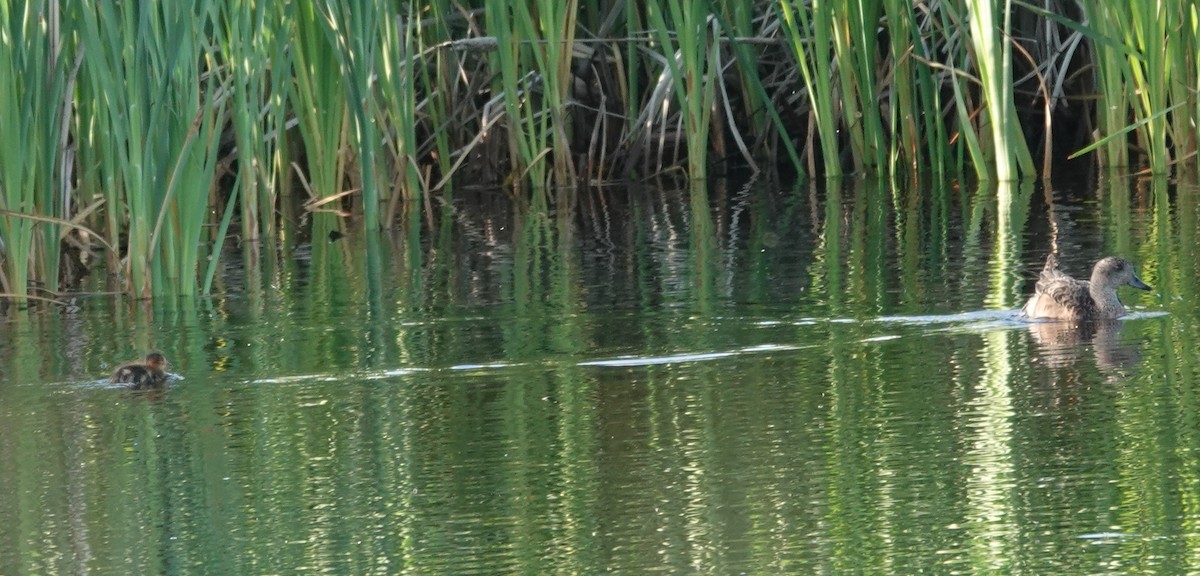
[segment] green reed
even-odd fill
[[[879,112],[878,96],[880,92],[877,79],[878,69],[875,62],[877,50],[877,30],[882,8],[880,1],[864,0],[855,2],[832,3],[832,18],[842,24],[834,28],[833,41],[843,99],[844,114],[850,121],[846,123],[855,171],[875,173],[884,165],[884,153],[888,147]]]
[[[1115,13],[1109,14],[1110,7],[1107,3],[1095,2],[1087,8],[1091,26],[1087,31],[1091,35],[1105,40],[1092,42],[1092,49],[1096,63],[1097,102],[1096,107],[1096,121],[1099,135],[1104,143],[1100,153],[1102,162],[1114,166],[1126,166],[1129,162],[1129,147],[1124,137],[1127,120],[1132,103],[1125,89],[1125,78],[1132,76],[1128,63],[1137,58],[1118,39],[1120,35],[1118,7],[1111,7]]]
[[[146,125],[147,159],[153,162],[153,178],[144,182],[154,187],[140,190],[154,198],[153,226],[145,258],[150,262],[155,294],[195,295],[199,287],[198,273],[204,245],[203,231],[207,223],[221,131],[227,119],[224,111],[230,87],[216,71],[219,63],[216,46],[202,39],[203,34],[214,26],[217,15],[217,4],[201,0],[191,3],[164,4],[161,8],[141,6],[152,39],[147,43],[148,56],[162,58],[153,89],[138,96],[160,116]],[[162,128],[161,132],[153,130],[152,125]]]
[[[394,186],[386,213],[388,221],[394,216],[397,202],[401,197],[407,200],[416,200],[421,197],[422,187],[419,158],[419,143],[417,139],[417,97],[419,76],[415,70],[419,64],[418,15],[411,4],[408,13],[386,16],[380,23],[383,33],[381,66],[381,104],[386,109],[387,118],[393,126],[391,135],[387,140],[393,166],[390,173]]]
[[[888,131],[892,134],[889,156],[896,162],[901,162],[910,167],[919,166],[924,158],[920,141],[921,128],[919,119],[924,116],[919,106],[918,91],[927,84],[921,76],[928,76],[929,72],[926,66],[917,66],[916,55],[928,59],[919,36],[911,3],[898,0],[885,0],[884,13],[887,27],[890,31],[888,53],[893,60],[891,69],[893,73],[892,90],[888,102],[892,112],[886,120]]]
[[[763,89],[761,77],[757,68],[754,48],[744,43],[735,41],[730,47],[737,62],[738,79],[740,83],[739,91],[743,96],[741,105],[748,125],[744,127],[749,134],[765,134],[771,126],[768,114],[769,97]],[[750,3],[726,0],[721,3],[719,14],[724,15],[723,25],[730,31],[730,35],[736,38],[750,38],[758,35],[759,29],[754,22],[754,6]],[[734,124],[733,129],[738,129]]]
[[[105,233],[111,245],[120,246],[125,218],[129,221],[125,243],[127,256],[120,262],[110,259],[111,268],[124,274],[129,292],[143,296],[150,295],[150,284],[146,258],[149,245],[151,209],[147,204],[149,191],[143,180],[144,127],[149,113],[143,97],[147,75],[130,71],[141,68],[146,61],[140,40],[132,5],[124,4],[122,12],[108,2],[82,2],[78,7],[80,46],[86,56],[81,72],[81,83],[87,86],[80,94],[90,99],[79,108],[92,116],[82,121],[87,128],[88,159],[96,163],[88,167],[99,175],[94,181],[103,193],[107,208]],[[127,65],[124,54],[128,48],[130,61]]]
[[[746,161],[754,165],[756,156],[771,165],[781,163],[774,141],[782,145],[793,168],[799,174],[804,175],[805,170],[795,146],[766,86],[767,80],[763,77],[772,71],[760,63],[761,50],[741,40],[755,38],[767,33],[763,28],[772,25],[771,19],[755,18],[753,5],[740,2],[723,2],[717,17],[722,27],[728,30],[729,47],[736,65],[739,83],[736,91],[722,81],[718,108],[723,108],[728,121],[725,128]],[[735,101],[738,96],[742,101],[740,115],[734,113]]]
[[[1002,10],[998,10],[996,4],[989,0],[967,0],[968,24],[973,55],[989,122],[985,126],[994,148],[990,151],[997,179],[1003,182],[1015,181],[1019,176],[1032,176],[1034,172],[1033,162],[1022,133],[1015,109],[1012,70],[1011,30],[1009,24],[1011,20],[1011,0],[1005,2]]]
[[[543,93],[547,115],[546,119],[552,156],[554,181],[561,183],[575,182],[576,176],[571,151],[571,116],[568,103],[573,85],[572,65],[575,49],[576,20],[578,13],[578,0],[538,0],[532,4],[536,9],[537,21],[523,16],[519,21],[525,26],[523,37],[528,38],[537,38],[540,31],[540,41],[533,46],[534,62],[543,74]],[[522,1],[516,5],[526,6]]]
[[[1126,79],[1127,87],[1136,88],[1134,110],[1138,118],[1148,120],[1143,128],[1144,144],[1152,173],[1164,174],[1171,156],[1167,148],[1168,124],[1166,117],[1150,118],[1156,111],[1165,109],[1168,105],[1170,73],[1166,52],[1173,41],[1166,32],[1177,27],[1170,21],[1174,11],[1162,6],[1130,4],[1126,6],[1111,5],[1111,13],[1124,22],[1126,44],[1136,50],[1139,57],[1131,60],[1128,70],[1131,76]]]
[[[577,0],[572,0],[564,4],[548,0],[533,2],[486,2],[486,22],[499,44],[494,58],[499,74],[498,90],[502,98],[506,116],[514,183],[525,180],[537,187],[547,185],[551,174],[558,183],[573,182],[575,170],[570,153],[570,137],[566,103],[572,80],[570,64],[573,54]]]
[[[231,0],[221,6],[221,22],[213,29],[219,39],[223,58],[232,83],[229,107],[237,160],[236,184],[230,194],[236,195],[241,216],[241,237],[247,241],[258,241],[262,236],[273,237],[276,228],[274,213],[281,176],[288,168],[280,163],[279,151],[285,131],[288,76],[269,72],[290,69],[289,36],[283,9],[280,3]]]
[[[356,153],[361,185],[362,210],[365,228],[373,231],[380,227],[379,177],[377,160],[383,157],[380,152],[380,134],[377,127],[378,105],[373,86],[381,40],[380,24],[392,17],[381,2],[350,2],[346,0],[328,0],[316,4],[324,11],[319,21],[338,64],[338,73],[344,79],[343,86],[347,93],[344,100],[348,108],[353,134],[349,143]]]
[[[61,16],[57,4],[32,2],[22,4],[0,3],[0,130],[4,135],[0,148],[0,239],[4,241],[3,266],[0,270],[0,289],[19,298],[29,295],[30,282],[40,283],[53,292],[58,289],[59,237],[60,226],[55,221],[32,217],[60,218],[66,209],[61,179],[57,177],[65,145],[61,123],[70,57],[63,49],[66,38],[60,28]]]
[[[324,22],[315,2],[302,2],[289,5],[284,19],[293,23],[291,30],[292,75],[293,79],[289,99],[302,141],[306,162],[304,175],[306,187],[314,200],[332,197],[339,192],[347,159],[344,134],[348,127],[348,107],[338,57],[326,31],[328,24]]]
[[[837,141],[838,119],[834,114],[834,94],[831,81],[833,74],[831,55],[832,41],[830,33],[834,26],[832,9],[828,0],[817,0],[811,3],[811,15],[807,7],[794,5],[790,0],[780,0],[778,4],[787,43],[791,50],[801,74],[821,146],[825,176],[834,177],[842,174],[842,168],[836,151],[840,149]]]
[[[505,2],[488,2],[485,14],[486,25],[496,39],[498,47],[492,59],[496,80],[492,82],[493,92],[500,96],[507,121],[508,156],[511,167],[510,177],[521,171],[527,171],[531,180],[540,183],[544,182],[544,163],[536,162],[543,140],[536,129],[536,112],[530,92],[532,87],[531,76],[521,75],[520,70],[527,70],[528,47],[522,45],[516,32],[510,5]]]
[[[619,76],[624,80],[620,85],[621,90],[620,94],[624,104],[624,108],[628,113],[623,116],[625,120],[624,133],[635,134],[639,128],[638,116],[636,112],[645,95],[646,90],[642,79],[646,73],[643,69],[643,56],[641,52],[641,46],[635,42],[620,43],[622,67],[623,73]],[[642,12],[636,3],[625,3],[623,10],[624,21],[621,30],[630,35],[634,31],[646,29]]]
[[[948,87],[953,97],[946,100],[954,106],[954,122],[947,128],[954,133],[953,139],[959,143],[948,151],[953,165],[956,154],[960,159],[957,165],[962,166],[962,157],[968,158],[979,179],[989,180],[989,167],[991,163],[990,150],[983,145],[980,136],[974,128],[973,113],[980,106],[973,87],[977,84],[962,71],[966,69],[969,50],[963,43],[969,42],[969,37],[958,33],[965,18],[961,10],[950,5],[945,5],[936,15],[940,22],[939,35],[935,40],[938,44],[938,51],[947,55],[947,63],[929,62],[940,71],[941,87]]]
[[[405,117],[400,121],[414,123],[414,132],[410,137],[415,138],[416,108],[424,108],[420,121],[432,134],[430,149],[434,158],[424,163],[445,177],[451,174],[453,164],[454,132],[465,132],[465,122],[453,120],[461,102],[470,102],[463,90],[455,88],[459,77],[458,70],[463,63],[457,52],[438,48],[453,39],[453,32],[445,18],[436,17],[427,25],[417,23],[420,13],[413,11],[407,16],[401,14],[397,18],[408,18],[407,26],[414,28],[411,38],[415,43],[416,52],[407,61],[413,66],[428,54],[429,64],[415,70],[385,75],[393,80],[390,86],[385,86],[385,91],[394,87],[399,80],[403,89],[405,74],[413,74],[413,87],[424,99],[414,103],[413,118]],[[406,146],[413,150],[413,159],[400,160],[399,144],[397,148],[397,161],[412,162],[403,181],[407,182],[422,169],[420,146],[414,141]],[[453,5],[449,0],[430,0],[428,4],[429,12],[436,15],[454,14]],[[384,97],[392,108],[403,108],[396,113],[398,118],[407,113],[396,97]],[[394,50],[409,50],[397,40],[390,43]],[[408,134],[406,124],[401,124],[400,135]],[[433,184],[427,182],[422,185],[422,192]],[[460,128],[454,131],[450,125],[458,123]],[[450,187],[441,192],[448,195]]]
[[[997,14],[995,3],[988,0],[967,0],[966,5],[966,19],[971,33],[969,37],[973,55],[976,60],[977,74],[989,123],[981,123],[987,131],[979,140],[983,140],[990,134],[994,148],[988,156],[994,164],[996,175],[1001,182],[1011,181],[1016,174],[1011,155],[1007,152],[1011,144],[1005,126],[1014,118],[1010,112],[1011,94],[1011,51],[1007,43],[1000,36],[1007,31],[1007,26],[1001,28],[1005,14]],[[980,177],[986,177],[988,172],[979,170]]]
[[[1166,99],[1173,110],[1168,113],[1171,162],[1178,162],[1198,152],[1198,136],[1195,121],[1196,110],[1200,105],[1200,98],[1195,97],[1196,90],[1200,85],[1200,76],[1196,75],[1200,65],[1200,36],[1197,29],[1200,24],[1200,7],[1193,3],[1189,6],[1185,3],[1172,3],[1164,6],[1164,23],[1160,22],[1166,37],[1164,48],[1168,77],[1166,83],[1168,94]],[[1197,165],[1193,161],[1190,166]]]
[[[218,127],[223,124],[223,94],[210,67],[215,63],[214,48],[202,35],[213,27],[214,3],[202,1],[166,5],[122,3],[84,2],[79,5],[79,30],[85,58],[82,73],[91,86],[85,93],[99,101],[88,106],[96,126],[108,129],[90,134],[100,165],[84,168],[98,170],[109,210],[127,215],[126,256],[121,268],[133,294],[144,297],[164,293],[192,294],[196,291],[201,231],[207,215],[209,192],[213,184]],[[120,219],[110,217],[108,236],[115,240],[122,235]]]
[[[699,180],[706,178],[709,128],[715,94],[716,55],[717,45],[709,34],[707,2],[702,0],[683,0],[679,2],[664,2],[660,0],[652,0],[646,4],[647,20],[661,49],[675,94],[684,116],[683,126],[687,135],[688,173],[691,178]]]
[[[1134,135],[1152,174],[1166,174],[1171,165],[1194,155],[1197,149],[1196,118],[1200,113],[1200,104],[1195,96],[1200,70],[1196,55],[1199,45],[1195,9],[1190,3],[1136,4],[1124,5],[1090,1],[1083,4],[1088,26],[1080,26],[1080,31],[1088,37],[1094,50],[1099,97],[1096,107],[1099,127],[1096,141],[1102,145],[1101,163],[1122,167],[1130,163],[1127,132]]]
[[[933,18],[924,18],[914,10],[913,3],[902,0],[884,0],[883,10],[885,26],[889,30],[887,52],[891,64],[886,70],[890,83],[881,82],[881,90],[887,88],[887,109],[891,112],[885,119],[884,131],[890,142],[889,159],[885,172],[894,175],[907,174],[914,175],[928,169],[943,178],[950,170],[947,165],[953,155],[949,132],[953,129],[937,112],[944,107],[945,72],[927,64],[935,59],[941,47],[936,35],[929,28]]]

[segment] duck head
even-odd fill
[[[1097,262],[1094,266],[1090,281],[1093,286],[1104,288],[1111,288],[1115,290],[1118,286],[1127,285],[1142,290],[1151,290],[1152,288],[1141,280],[1136,274],[1133,264],[1126,259],[1110,256]]]
[[[164,355],[159,352],[150,352],[145,359],[146,366],[152,369],[159,370],[165,370],[166,365],[167,363]]]

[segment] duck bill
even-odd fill
[[[1152,290],[1152,287],[1143,282],[1141,279],[1135,276],[1130,280],[1129,285],[1138,289],[1147,291]]]

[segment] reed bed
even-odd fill
[[[6,5],[0,11],[4,26],[0,31],[0,131],[4,136],[0,141],[0,236],[4,265],[0,272],[0,287],[6,293],[26,297],[35,284],[52,293],[58,288],[60,259],[59,234],[73,210],[69,202],[73,199],[63,187],[63,171],[69,168],[62,142],[71,81],[74,73],[71,53],[64,48],[68,36],[57,13],[40,11],[33,5]]]
[[[1141,165],[1151,173],[1190,170],[1195,161],[1200,69],[1195,1],[1151,5],[1080,2],[845,0],[698,1],[690,0],[532,2],[201,0],[165,4],[87,0],[75,2],[0,0],[0,238],[5,248],[0,280],[5,295],[53,297],[101,262],[119,291],[140,297],[209,292],[227,237],[249,248],[292,236],[355,227],[371,230],[394,225],[433,227],[432,212],[463,186],[506,186],[538,208],[556,202],[550,188],[645,178],[675,170],[699,180],[740,166],[806,177],[833,177],[849,173],[912,179],[929,172],[945,179],[972,172],[982,179],[1012,180],[1034,176],[1061,158],[1092,153],[1106,166]]]

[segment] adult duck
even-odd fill
[[[1075,279],[1059,270],[1057,256],[1050,254],[1036,284],[1034,293],[1021,310],[1020,315],[1025,318],[1079,321],[1090,321],[1116,319],[1127,312],[1117,295],[1118,287],[1126,285],[1143,290],[1152,290],[1136,274],[1133,264],[1125,259],[1111,256],[1103,258],[1094,265],[1090,279],[1085,281]]]

